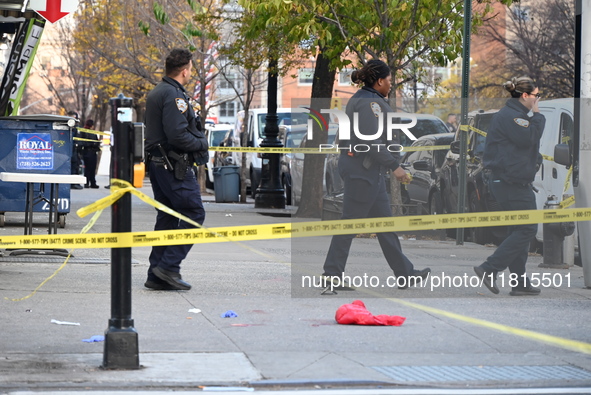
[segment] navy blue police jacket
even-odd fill
[[[492,171],[493,177],[510,183],[521,184],[529,184],[534,180],[541,157],[539,153],[539,147],[546,121],[544,115],[535,112],[532,117],[527,114],[531,111],[517,99],[512,98],[507,101],[505,106],[493,116],[487,134],[483,158],[484,168]]]
[[[343,179],[361,180],[365,181],[359,185],[367,184],[367,187],[376,187],[384,169],[395,169],[399,167],[399,152],[389,152],[386,146],[399,143],[399,130],[393,130],[391,140],[387,142],[387,114],[395,112],[390,106],[386,98],[374,89],[370,87],[363,87],[354,94],[349,101],[346,108],[346,113],[349,119],[351,128],[350,133],[351,140],[339,140],[339,146],[341,150],[341,155],[339,159],[339,173]],[[358,133],[369,136],[376,135],[381,125],[382,134],[371,140],[362,140],[355,136],[355,113],[358,118]],[[369,151],[363,152],[369,147]],[[342,149],[347,147],[351,149]]]
[[[165,152],[172,150],[178,153],[191,153],[208,150],[208,142],[203,132],[198,118],[195,113],[190,101],[189,96],[183,86],[172,78],[165,76],[162,80],[147,96],[145,121],[146,127],[145,150],[153,155],[162,156],[157,147],[158,143],[164,148]]]

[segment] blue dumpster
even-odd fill
[[[0,117],[0,172],[48,174],[71,174],[71,162],[73,138],[72,131],[67,121],[73,122],[72,118],[63,116],[47,115],[26,115],[11,117]],[[26,183],[4,182],[0,180],[0,226],[4,226],[6,212],[25,212]],[[70,210],[70,184],[60,184],[58,192],[59,198],[57,210],[59,226],[63,228],[65,224],[65,216]],[[34,196],[49,195],[51,187],[47,184],[34,184]],[[46,200],[40,200],[33,207],[33,212],[49,212],[49,206]]]

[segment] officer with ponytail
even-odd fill
[[[387,98],[391,87],[392,76],[389,66],[381,60],[374,59],[367,62],[364,67],[353,72],[351,76],[353,82],[359,84],[363,83],[363,87],[352,96],[345,109],[351,123],[350,140],[339,139],[339,145],[350,147],[350,150],[341,150],[338,165],[339,173],[344,182],[344,198],[342,219],[356,219],[392,216],[389,197],[386,191],[385,175],[389,169],[399,182],[409,182],[409,176],[399,163],[399,152],[392,153],[383,147],[399,143],[398,130],[393,133],[391,141],[385,141],[388,113],[396,113],[389,105]],[[412,264],[402,251],[398,236],[393,231],[376,234],[383,253],[396,278],[396,283],[399,289],[404,289],[423,281],[428,275],[431,269],[415,270]],[[343,276],[352,241],[355,235],[334,235],[324,264],[324,287],[331,290],[348,287],[340,281]],[[359,139],[358,134],[365,136],[377,136],[381,127],[383,137],[369,139]],[[358,152],[358,146],[371,147],[367,152]],[[356,124],[359,130],[355,133]],[[358,122],[353,121],[357,116]]]
[[[502,209],[507,211],[536,210],[536,203],[532,183],[542,160],[539,150],[540,142],[545,125],[545,117],[539,112],[538,103],[540,98],[539,89],[529,77],[519,77],[505,83],[504,87],[511,95],[505,106],[493,116],[488,130],[483,157],[483,163],[490,190]],[[530,244],[537,232],[537,224],[511,226],[508,236],[488,259],[479,266],[473,267],[476,274],[483,279],[483,283],[492,292],[498,295],[499,289],[496,283],[497,273],[509,268],[511,289],[510,296],[534,296],[540,294],[540,289],[532,286],[526,274],[526,263]]]

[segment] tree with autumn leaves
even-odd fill
[[[292,52],[301,41],[316,49],[317,62],[312,89],[312,107],[316,100],[330,99],[335,68],[344,67],[351,62],[349,56],[343,56],[345,50],[356,55],[355,67],[372,58],[379,58],[387,62],[393,73],[393,87],[390,96],[394,108],[398,89],[405,84],[418,78],[423,74],[415,72],[423,64],[444,66],[460,56],[462,47],[463,1],[451,0],[390,0],[384,1],[346,0],[240,0],[238,4],[260,16],[256,23],[244,27],[248,34],[254,35],[256,31],[272,30],[282,32],[294,49],[287,47]],[[310,155],[305,159],[304,174],[305,183],[298,215],[316,217],[320,215],[322,204],[322,179],[320,158]],[[481,0],[482,6],[472,15],[474,27],[480,25],[490,10],[489,1]],[[392,182],[393,205],[400,207],[400,191],[398,183]],[[510,4],[512,0],[501,0],[505,4]]]
[[[260,55],[275,56],[283,66],[303,51],[316,53],[317,61],[312,90],[312,102],[331,98],[335,70],[349,66],[353,54],[355,67],[372,58],[380,58],[386,61],[393,71],[394,85],[390,99],[395,100],[398,88],[417,78],[416,65],[427,64],[444,66],[459,56],[462,48],[463,0],[395,0],[379,1],[353,0],[265,0],[213,1],[208,4],[195,1],[154,3],[143,0],[128,2],[121,0],[94,0],[86,3],[81,12],[81,31],[77,32],[77,42],[92,55],[93,63],[87,72],[100,79],[99,89],[108,95],[123,91],[135,98],[138,106],[142,105],[144,96],[158,80],[162,72],[162,60],[168,50],[174,46],[186,46],[205,56],[209,41],[220,38],[220,10],[224,7],[243,7],[243,19],[234,20],[240,38],[260,42]],[[322,179],[320,158],[306,157],[305,176],[307,180],[302,199],[301,216],[319,216],[322,196]],[[486,6],[489,1],[481,0],[484,6],[473,14],[473,25],[478,26],[489,10]],[[233,51],[240,51],[238,39],[225,46]],[[197,56],[197,78],[204,78],[206,70],[199,69],[199,56]],[[241,64],[242,59],[233,59],[236,63]],[[204,87],[208,81],[203,80],[200,86]],[[512,0],[502,0],[506,5]]]

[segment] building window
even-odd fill
[[[219,111],[220,117],[235,117],[236,113],[236,102],[223,102],[225,103],[221,103],[219,107]]]
[[[349,69],[347,69],[339,71],[339,79],[338,81],[339,85],[351,85],[351,75],[353,70]]]
[[[229,73],[224,77],[226,78],[221,77],[220,88],[223,89],[231,89],[242,90],[242,80],[239,74],[237,73]]]
[[[519,21],[528,22],[530,19],[530,15],[531,11],[530,8],[531,7],[518,5],[513,8],[513,12],[515,19]]]
[[[298,84],[301,85],[311,85],[313,82],[314,68],[303,68],[298,70]]]

